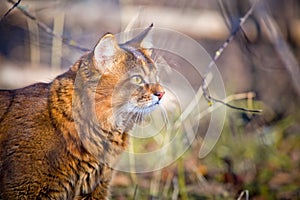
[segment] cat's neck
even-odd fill
[[[52,121],[55,127],[63,136],[67,144],[67,149],[77,157],[82,157],[83,151],[85,151],[93,155],[99,159],[103,159],[103,162],[108,163],[127,146],[128,140],[127,133],[123,130],[116,127],[110,116],[111,114],[110,108],[106,108],[105,103],[108,100],[102,99],[103,107],[98,108],[103,111],[99,118],[95,110],[95,89],[97,81],[94,81],[92,76],[88,77],[87,73],[84,67],[92,64],[86,56],[77,62],[65,73],[54,80],[51,84],[49,98],[49,110]],[[111,154],[103,155],[103,149],[104,149]]]

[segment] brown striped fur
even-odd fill
[[[50,83],[38,83],[21,89],[0,91],[0,199],[107,199],[109,191],[109,186],[112,176],[112,167],[118,156],[127,145],[128,136],[127,132],[140,120],[141,115],[150,112],[162,96],[163,89],[155,79],[156,75],[156,69],[154,63],[141,47],[137,47],[135,39],[122,45],[117,44],[113,35],[107,34],[100,39],[93,51],[83,56],[66,72],[56,78]],[[130,106],[123,106],[130,102]],[[141,34],[147,35],[148,31]],[[139,82],[142,77],[143,83]],[[136,52],[140,56],[135,56]],[[135,109],[131,109],[133,104]]]

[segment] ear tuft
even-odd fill
[[[122,45],[127,46],[125,45],[136,47],[136,48],[141,47],[148,48],[152,48],[152,38],[150,37],[146,37],[150,34],[149,33],[153,26],[153,22],[150,26],[137,35],[137,36],[121,45],[122,47]]]
[[[114,35],[110,33],[107,33],[101,38],[97,44],[94,49],[94,59],[96,62],[96,67],[102,72],[106,71],[104,70],[113,66],[113,60],[116,54],[119,50],[120,49],[118,45],[117,41]]]

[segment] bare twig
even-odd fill
[[[133,200],[136,200],[137,199],[137,195],[138,185],[136,184],[134,189]]]
[[[8,16],[10,12],[14,10],[12,9],[16,9],[14,8],[16,7],[20,4],[22,0],[19,0],[15,3],[14,4],[1,18],[0,21],[1,23],[2,21],[6,16],[7,18],[7,14]]]
[[[249,191],[247,190],[243,190],[240,194],[237,200],[242,200],[242,199],[245,195],[245,200],[249,200]]]
[[[228,16],[229,10],[228,12],[228,7],[226,6],[225,5],[223,1],[221,0],[216,1],[218,2],[219,7],[221,11],[221,14],[228,29],[229,27],[231,30],[231,22],[229,17]]]
[[[204,96],[209,103],[210,104],[214,103],[214,102],[223,104],[224,105],[230,108],[245,112],[261,113],[261,110],[256,110],[238,107],[227,103],[219,99],[215,98],[210,95],[208,91],[207,76],[211,70],[211,69],[227,47],[237,34],[240,29],[241,31],[241,27],[253,12],[254,8],[256,4],[253,4],[251,8],[248,11],[243,18],[240,19],[238,26],[232,26],[232,30],[230,35],[220,48],[216,51],[214,56],[212,60],[207,67],[203,79],[202,86],[201,88]]]
[[[265,7],[265,5],[263,1],[259,1],[259,6],[257,10],[257,14],[260,20],[262,25],[264,26],[271,43],[272,43],[276,51],[283,63],[291,77],[291,80],[294,87],[299,97],[300,95],[300,69],[299,65],[288,44],[283,37],[282,33],[279,28],[276,22],[271,16],[268,11]]]
[[[236,100],[240,100],[249,98],[249,96],[253,96],[254,98],[254,94],[253,92],[250,92],[246,93],[235,94],[228,96],[223,100],[222,101],[223,103],[221,103],[213,107],[210,107],[205,110],[204,110],[198,114],[195,118],[196,120],[200,120],[209,113],[217,109],[224,103],[230,105],[229,102],[236,101]],[[178,125],[176,121],[175,126],[176,127],[178,127],[179,123]]]
[[[34,16],[25,9],[25,8],[18,5],[17,2],[16,2],[12,0],[7,0],[8,2],[13,4],[17,6],[14,7],[17,7],[24,15],[32,20],[43,30],[48,34],[53,37],[55,37],[60,38],[63,42],[65,44],[73,48],[83,51],[89,51],[90,49],[77,45],[77,44],[74,40],[67,38],[52,31],[53,30],[44,23],[40,21]]]
[[[243,108],[236,106],[230,104],[223,101],[219,99],[217,99],[208,95],[206,98],[209,102],[215,102],[220,103],[230,108],[241,111],[246,112],[257,113],[261,113],[262,111],[263,110],[257,109],[251,109]],[[204,95],[206,95],[205,93]]]

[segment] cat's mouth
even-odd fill
[[[161,97],[160,99],[157,95],[153,95],[151,100],[147,102],[146,103],[139,106],[137,106],[138,110],[138,112],[142,112],[145,115],[150,113],[155,110],[155,109],[161,102]]]
[[[131,129],[133,124],[137,124],[143,121],[145,117],[155,110],[161,103],[161,98],[160,98],[156,95],[152,95],[150,99],[146,100],[141,98],[140,101],[134,100],[133,99],[124,104],[119,107],[114,111],[113,118],[118,127],[125,127]]]

